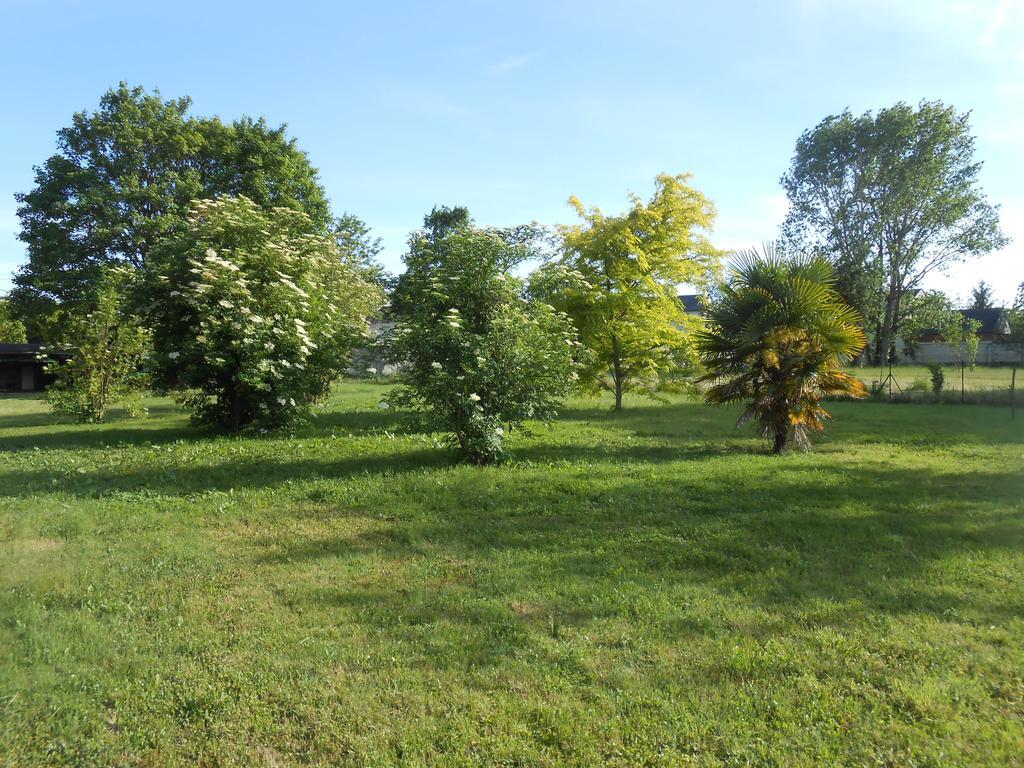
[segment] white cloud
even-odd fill
[[[520,69],[525,67],[535,58],[535,54],[523,54],[520,55],[508,57],[497,62],[488,67],[488,70],[493,73],[502,73]]]
[[[712,241],[717,247],[727,250],[744,250],[759,246],[762,242],[773,241],[778,238],[780,227],[789,209],[789,202],[785,194],[779,193],[756,195],[744,209],[720,207],[719,218]]]
[[[978,42],[981,47],[987,49],[994,48],[997,44],[1001,31],[1006,24],[1010,16],[1011,9],[1019,4],[1017,0],[1000,0],[993,13],[988,24],[980,37]]]

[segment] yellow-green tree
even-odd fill
[[[695,319],[686,314],[678,298],[681,283],[702,288],[719,269],[721,255],[707,239],[716,214],[712,202],[688,183],[690,176],[661,174],[656,179],[655,192],[648,202],[631,195],[632,206],[620,216],[607,216],[596,208],[586,209],[575,196],[569,201],[584,223],[559,228],[560,253],[558,258],[537,270],[531,278],[530,292],[571,316],[585,349],[583,385],[596,391],[606,390],[614,394],[616,410],[621,410],[623,393],[633,391],[652,393],[663,385],[667,377],[694,358],[691,332]]]

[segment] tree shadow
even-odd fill
[[[27,417],[0,417],[0,429],[19,427],[37,427],[41,430],[0,436],[0,451],[11,451],[31,449],[85,449],[127,445],[138,446],[166,444],[182,441],[208,441],[217,437],[216,433],[204,428],[191,426],[183,422],[170,424],[160,419],[160,415],[151,413],[149,417],[132,417],[125,415],[113,418],[100,425],[89,425],[79,424],[67,419],[56,419],[47,414],[32,414]]]
[[[304,436],[314,435],[324,431],[342,432],[353,435],[363,435],[380,433],[385,431],[406,434],[423,434],[428,432],[420,420],[403,413],[391,410],[334,409],[315,414],[308,425],[297,431]]]
[[[322,437],[340,432],[346,435],[359,436],[384,433],[421,434],[426,432],[414,422],[394,413],[379,413],[357,410],[316,413],[305,423],[300,423],[291,429],[265,434],[247,432],[239,436],[226,435],[212,428],[187,422],[188,412],[176,404],[160,404],[148,408],[148,415],[132,416],[122,409],[113,410],[102,424],[80,424],[70,417],[45,412],[0,415],[0,430],[16,429],[38,430],[0,436],[0,451],[27,449],[82,449],[120,445],[155,445],[182,441],[199,442],[240,437],[249,440],[277,439],[283,436],[307,438]]]
[[[645,602],[660,595],[710,589],[729,601],[757,607],[765,618],[759,632],[790,631],[795,616],[804,624],[843,627],[863,621],[864,614],[928,615],[980,624],[1002,624],[1020,614],[1012,592],[971,588],[969,601],[955,584],[922,586],[922,580],[936,562],[964,555],[1024,552],[1020,473],[996,471],[966,478],[960,473],[920,469],[910,484],[904,470],[876,464],[811,471],[766,457],[762,470],[738,480],[726,471],[709,474],[564,487],[543,480],[541,472],[501,480],[493,473],[466,473],[433,504],[444,512],[396,517],[378,529],[340,538],[314,534],[249,542],[253,567],[289,567],[298,562],[372,558],[399,565],[444,556],[486,573],[489,595],[503,595],[500,621],[542,628],[553,621],[587,634],[597,625],[633,614],[643,619]],[[372,603],[374,611],[361,610],[355,620],[373,624],[386,616],[478,626],[483,619],[466,594],[481,596],[470,579],[387,592],[347,582],[320,587],[306,599],[346,607]],[[681,605],[673,620],[661,628],[666,637],[708,629]],[[548,596],[538,601],[535,585]],[[499,572],[487,564],[503,563]]]
[[[139,491],[178,496],[234,489],[272,489],[300,480],[411,475],[395,507],[377,529],[342,538],[300,531],[286,541],[256,538],[241,545],[254,568],[290,568],[296,563],[376,557],[397,566],[443,555],[487,574],[486,590],[463,578],[393,590],[337,581],[307,591],[303,599],[338,607],[369,627],[415,619],[415,626],[439,622],[508,634],[497,646],[512,651],[550,622],[585,632],[601,622],[644,615],[644,601],[669,593],[681,606],[661,629],[667,635],[708,630],[683,604],[687,590],[711,589],[725,600],[759,607],[765,616],[763,632],[792,625],[792,620],[844,627],[866,612],[939,616],[994,625],[1020,615],[1011,591],[972,589],[969,602],[950,584],[922,587],[921,579],[936,562],[970,552],[994,555],[1024,551],[1024,483],[1019,472],[992,466],[988,472],[942,471],[922,463],[911,470],[869,457],[818,463],[770,456],[750,434],[733,430],[731,416],[691,402],[611,413],[596,409],[569,409],[560,416],[569,428],[550,441],[537,436],[514,450],[514,460],[495,470],[472,468],[445,473],[443,486],[432,471],[453,465],[454,455],[441,449],[401,446],[397,452],[335,458],[291,458],[274,453],[254,458],[211,457],[212,464],[83,468],[60,476],[47,469],[0,469],[0,487],[13,497],[57,491],[84,498]],[[0,448],[19,440],[50,447],[91,446],[113,441],[159,443],[201,437],[193,428],[60,429],[44,444],[32,436],[2,437]],[[397,427],[401,417],[387,412],[343,411],[324,415],[309,435],[331,430],[367,435]],[[593,421],[606,429],[670,440],[617,444],[557,443]],[[845,409],[842,426],[818,444],[826,452],[878,439]],[[353,508],[313,489],[308,500],[328,516],[354,515]],[[1021,443],[1020,433],[1000,425],[992,431],[998,442]],[[966,412],[945,429],[952,435],[973,418]],[[565,472],[554,473],[533,463],[566,462]],[[874,409],[863,414],[868,426],[887,415]],[[489,651],[481,643],[472,663],[487,663]],[[746,454],[741,462],[708,461],[728,454]]]
[[[273,489],[295,481],[322,478],[341,480],[364,475],[388,475],[452,465],[452,455],[441,449],[422,449],[398,454],[356,456],[333,459],[286,459],[274,454],[252,459],[221,459],[212,464],[137,466],[118,470],[77,468],[73,471],[13,469],[0,474],[0,494],[14,497],[56,491],[78,497],[91,498],[134,492],[144,492],[178,497],[220,491],[260,489]]]

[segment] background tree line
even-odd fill
[[[979,190],[967,117],[939,103],[830,117],[799,138],[791,169],[781,180],[792,203],[779,249],[739,256],[730,271],[709,238],[717,211],[684,175],[658,175],[650,199],[632,195],[625,211],[611,215],[569,199],[581,222],[548,233],[534,223],[504,229],[477,227],[464,207],[436,207],[410,236],[402,275],[391,278],[377,262],[381,243],[355,214],[333,216],[316,170],[285,129],[249,118],[229,122],[190,115],[188,98],[167,100],[122,83],[58,133],[58,152],[36,170],[36,187],[17,198],[28,257],[0,314],[4,334],[56,343],[71,354],[67,362],[52,364],[58,378],[50,402],[87,420],[103,418],[106,398],[145,386],[179,394],[198,421],[228,430],[283,427],[308,411],[347,367],[353,347],[367,343],[369,320],[388,299],[399,327],[386,339],[393,362],[403,362],[402,384],[387,401],[452,435],[452,444],[471,461],[485,464],[501,455],[504,433],[531,419],[550,418],[570,390],[609,391],[618,410],[629,391],[655,396],[703,373],[711,404],[742,401],[778,449],[823,425],[822,397],[863,394],[838,368],[870,340],[873,357],[884,358],[897,335],[949,311],[939,295],[917,291],[924,275],[1004,244],[996,212]],[[677,296],[681,285],[715,298],[705,322],[687,315]],[[979,305],[990,301],[991,292],[981,284],[974,298]],[[525,264],[540,263],[525,279]]]

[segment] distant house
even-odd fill
[[[0,392],[22,392],[43,391],[53,378],[44,371],[45,361],[38,358],[44,352],[52,357],[61,355],[39,343],[2,343],[0,347]]]
[[[704,312],[703,297],[698,294],[682,294],[678,297],[684,308],[685,313],[689,315],[702,316]]]
[[[979,339],[977,362],[983,365],[1016,364],[1020,359],[1020,349],[1008,342],[1011,331],[1007,310],[1003,308],[959,310],[965,324],[971,319],[979,323],[976,333]],[[899,338],[896,342],[896,358],[901,362],[956,364],[961,363],[962,355],[946,342],[940,330],[928,329],[916,335],[915,344],[908,346]]]
[[[1006,308],[986,308],[984,309],[968,309],[958,310],[962,316],[965,324],[971,320],[976,320],[979,324],[977,335],[981,341],[1005,341],[1009,337],[1011,330]],[[944,340],[941,333],[938,329],[928,329],[923,331],[918,335],[917,340],[923,342],[939,342]]]

